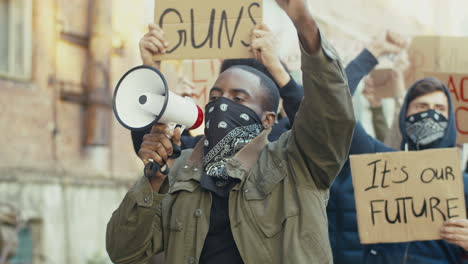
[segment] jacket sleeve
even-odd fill
[[[370,73],[378,63],[377,59],[373,56],[371,52],[366,49],[364,49],[361,53],[346,66],[345,70],[348,80],[351,95],[354,95],[358,85],[363,77]]]
[[[352,102],[345,74],[336,52],[320,32],[321,48],[316,55],[311,55],[302,49],[302,69],[305,95],[298,112],[287,145],[288,161],[294,172],[297,184],[312,185],[319,189],[325,189],[329,187],[346,160],[352,137],[355,121]]]
[[[298,110],[303,97],[304,97],[304,91],[303,87],[296,83],[294,79],[291,77],[290,81],[283,87],[279,90],[281,98],[283,99],[283,107],[289,119],[289,124],[292,126],[294,122],[295,116]]]
[[[381,105],[380,107],[370,108],[372,115],[372,121],[375,133],[376,138],[381,141],[383,142],[384,141],[389,130],[388,126],[387,125],[383,111],[383,107]]]
[[[153,191],[149,182],[145,177],[142,177],[128,192],[119,207],[113,214],[107,226],[106,235],[106,248],[110,258],[113,262],[118,264],[135,263],[135,264],[144,263],[155,254],[163,251],[163,234],[161,208],[161,202],[165,196]]]
[[[360,54],[347,65],[345,70],[348,78],[351,95],[354,95],[358,85],[362,78],[371,72],[378,63],[377,59],[373,56],[371,52],[366,49],[364,49]],[[361,154],[393,151],[392,149],[387,147],[383,143],[368,135],[361,123],[359,121],[355,128],[351,146],[349,154]],[[379,116],[374,116],[375,113],[373,111],[373,120]]]
[[[361,154],[376,153],[395,151],[385,145],[380,141],[367,134],[364,128],[360,122],[357,122],[354,132],[350,150],[349,155]]]

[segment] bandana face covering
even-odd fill
[[[410,139],[417,147],[418,150],[420,146],[426,146],[444,137],[446,129],[448,125],[448,121],[443,115],[432,109],[427,111],[415,114],[406,118],[406,131],[407,135]]]
[[[257,136],[259,135],[263,128],[260,119],[254,111],[247,107],[222,97],[207,105],[205,111],[206,118],[205,129],[205,133],[206,139],[204,143],[204,170],[207,175],[214,178],[217,187],[223,187],[230,183],[226,169],[227,159],[232,157],[244,146]]]

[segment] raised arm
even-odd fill
[[[403,37],[395,32],[387,31],[370,42],[364,50],[346,66],[345,71],[348,78],[349,87],[352,95],[354,95],[358,85],[364,76],[370,73],[378,63],[378,58],[384,55],[395,55],[401,52],[407,47],[407,43]]]
[[[304,0],[276,0],[292,20],[297,30],[301,41],[303,81],[305,94],[294,123],[287,148],[289,163],[294,170],[298,184],[313,185],[320,189],[328,188],[346,159],[350,144],[355,123],[353,108],[345,74],[336,52],[319,31],[315,22],[307,8]]]
[[[265,66],[273,78],[279,89],[280,95],[283,100],[283,107],[289,119],[289,122],[292,127],[295,116],[304,95],[304,89],[294,81],[281,61],[277,52],[278,50],[277,42],[272,31],[264,24],[258,24],[252,32],[252,37],[251,44],[253,53],[256,59],[265,65]]]
[[[368,49],[364,49],[361,53],[346,66],[345,71],[348,78],[349,88],[352,96],[355,94],[357,87],[362,79],[372,71],[378,63],[377,59]]]
[[[402,51],[407,45],[403,37],[393,32],[387,32],[373,40],[355,59],[350,62],[346,68],[346,73],[348,77],[351,94],[354,95],[358,85],[362,79],[372,71],[378,63],[377,58],[383,55],[390,54],[396,54]],[[349,154],[359,154],[391,151],[392,149],[386,146],[380,141],[370,136],[359,121],[356,126]],[[373,111],[373,121],[378,138],[383,138],[388,130],[385,130],[386,124],[382,112]],[[364,94],[369,101],[369,93],[364,92]]]

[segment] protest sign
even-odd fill
[[[410,67],[405,77],[406,87],[410,87],[417,79],[417,76],[424,72],[459,72],[463,73],[468,72],[468,44],[468,37],[453,37],[431,36],[419,36],[414,38],[413,39],[409,51]]]
[[[434,77],[438,79],[446,85],[450,91],[453,104],[454,108],[456,123],[457,131],[457,143],[468,143],[468,73],[464,74],[460,73],[432,72],[425,72],[418,76],[421,78],[428,77]]]
[[[440,228],[445,221],[452,218],[466,218],[466,214],[463,181],[458,150],[454,149],[436,149],[423,151],[382,153],[361,155],[354,155],[350,157],[360,240],[362,244],[402,242],[440,239]]]
[[[373,86],[375,90],[376,96],[380,98],[391,98],[398,97],[404,90],[404,83],[403,77],[396,72],[396,70],[389,68],[379,69],[373,70],[370,74],[371,79],[372,77],[373,82]]]
[[[170,43],[165,55],[155,57],[155,59],[198,59],[221,58],[246,58],[251,56],[249,51],[250,35],[254,26],[262,22],[262,0],[242,0],[236,1],[202,0],[197,1],[189,0],[156,0],[155,5],[155,23],[163,29],[165,33],[165,39]]]

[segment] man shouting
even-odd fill
[[[192,150],[186,150],[175,160],[168,158],[172,153],[172,143],[180,144],[180,130],[171,131],[163,124],[155,125],[150,134],[144,137],[139,154],[144,163],[151,159],[162,164],[167,161],[171,168],[169,176],[158,173],[150,178],[143,177],[131,188],[118,208],[113,214],[107,228],[107,250],[114,263],[144,263],[155,254],[164,252],[167,263],[333,263],[328,236],[326,209],[329,187],[346,160],[355,122],[347,81],[337,54],[320,32],[306,5],[305,0],[277,0],[278,4],[284,9],[295,25],[301,42],[303,79],[305,94],[292,129],[281,136],[278,141],[271,143],[266,139],[275,121],[279,98],[278,91],[273,81],[257,70],[244,66],[231,67],[220,75],[210,92],[210,102],[206,105],[205,136]]]

